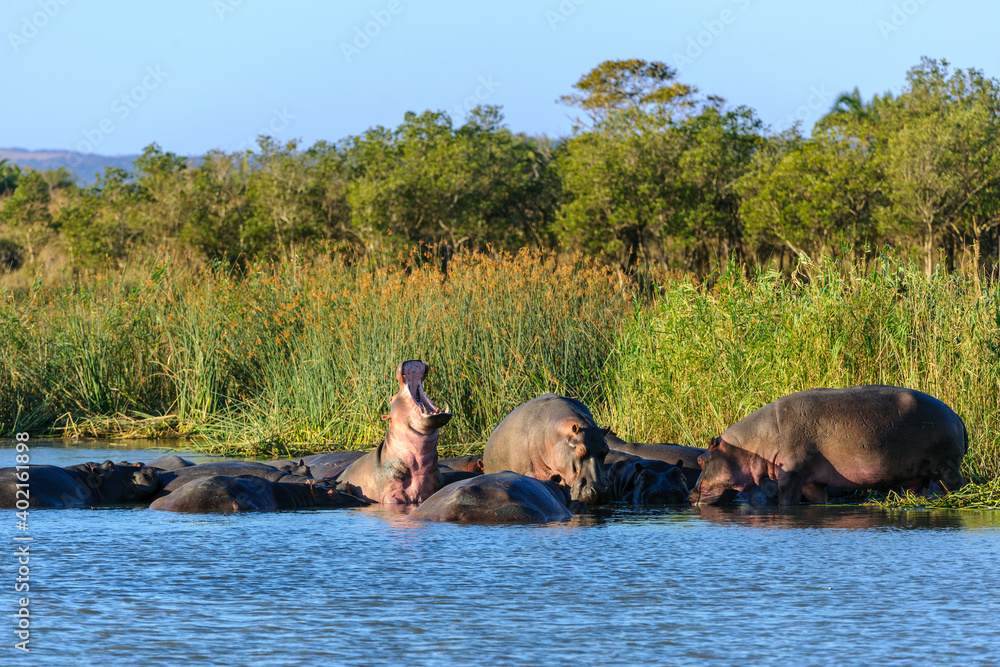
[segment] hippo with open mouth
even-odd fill
[[[353,493],[373,502],[396,504],[417,504],[423,502],[442,487],[438,464],[437,450],[439,429],[449,422],[452,415],[447,405],[443,408],[437,407],[426,394],[422,384],[428,373],[428,366],[420,361],[403,361],[395,370],[400,390],[393,396],[389,414],[382,417],[389,421],[385,440],[373,450],[353,462],[336,477],[336,481],[345,484]]]

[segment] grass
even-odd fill
[[[629,440],[670,442],[705,447],[709,439],[756,408],[787,394],[809,388],[883,384],[911,387],[941,398],[966,421],[971,448],[964,462],[965,472],[976,482],[997,478],[1000,468],[1000,286],[945,273],[925,277],[912,266],[881,257],[867,264],[828,262],[814,268],[810,281],[791,280],[773,271],[759,271],[749,278],[732,265],[723,270],[713,285],[682,277],[664,283],[649,311],[631,319],[615,346],[608,368],[607,400],[601,416]]]
[[[447,272],[415,255],[378,262],[336,256],[294,260],[278,265],[254,263],[238,276],[221,267],[190,269],[180,257],[152,259],[87,277],[0,291],[0,430],[5,436],[21,430],[70,436],[190,436],[193,446],[222,453],[287,455],[368,445],[381,440],[388,398],[397,390],[392,371],[400,359],[420,358],[431,366],[427,390],[436,401],[450,403],[456,418],[441,432],[443,456],[479,451],[493,426],[515,406],[547,390],[578,397],[626,439],[700,446],[754,409],[786,394],[812,387],[879,383],[912,387],[940,397],[965,419],[971,439],[964,470],[978,485],[1000,479],[1000,286],[954,274],[923,275],[914,267],[885,256],[865,263],[827,261],[811,268],[809,279],[727,265],[708,282],[683,274],[653,274],[651,293],[612,271],[583,260],[527,251],[514,255],[463,254],[450,260]]]
[[[1000,478],[996,478],[989,482],[978,484],[973,482],[959,489],[940,496],[927,498],[913,494],[908,491],[903,495],[892,491],[869,498],[864,504],[885,509],[968,509],[979,510],[1000,508]]]
[[[0,322],[10,334],[2,343],[0,369],[12,389],[0,401],[0,421],[6,434],[20,430],[51,431],[67,435],[197,435],[196,446],[234,454],[291,453],[368,445],[381,439],[388,398],[397,390],[393,369],[403,359],[420,358],[432,367],[427,390],[439,402],[449,402],[456,416],[442,433],[444,453],[462,453],[485,441],[493,425],[518,404],[548,390],[577,396],[592,404],[602,403],[602,368],[634,300],[628,285],[613,273],[585,260],[559,259],[552,254],[524,252],[517,255],[461,255],[450,260],[447,273],[413,255],[377,266],[352,258],[321,258],[274,264],[252,264],[239,278],[218,267],[195,274],[177,262],[140,264],[71,284],[46,285],[20,295],[10,291],[0,297]]]

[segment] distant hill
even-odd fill
[[[76,176],[78,185],[90,185],[96,181],[96,174],[103,173],[105,167],[118,167],[132,169],[136,155],[107,156],[95,154],[85,154],[62,150],[28,150],[20,148],[0,148],[0,158],[4,158],[22,167],[29,167],[41,171],[65,167]]]

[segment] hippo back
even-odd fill
[[[409,520],[497,523],[534,523],[570,519],[573,513],[569,510],[569,498],[564,488],[550,482],[543,482],[527,476],[511,472],[480,475],[450,484],[436,492],[409,515]]]

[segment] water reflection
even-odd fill
[[[279,665],[296,664],[463,664],[472,660],[493,665],[554,664],[921,664],[932,646],[935,660],[946,664],[989,664],[996,652],[995,628],[987,621],[1000,615],[1000,601],[991,585],[1000,556],[1000,512],[890,511],[864,507],[635,508],[622,505],[599,508],[569,521],[535,525],[470,525],[407,521],[410,508],[392,506],[218,515],[180,515],[143,509],[60,510],[31,512],[32,654],[21,664],[54,665],[103,663],[158,664],[168,654],[174,663]],[[49,463],[68,452],[66,464],[110,458],[152,459],[160,452],[145,449],[48,447],[33,445],[32,462]],[[10,543],[16,529],[13,515],[1,513],[0,538]]]
[[[699,507],[689,510],[701,519],[715,523],[767,529],[825,529],[859,531],[867,530],[954,529],[977,527],[1000,528],[1000,513],[987,511],[923,510],[886,510],[872,507],[854,506],[819,506],[805,505],[794,507],[765,507],[744,505],[729,507]]]

